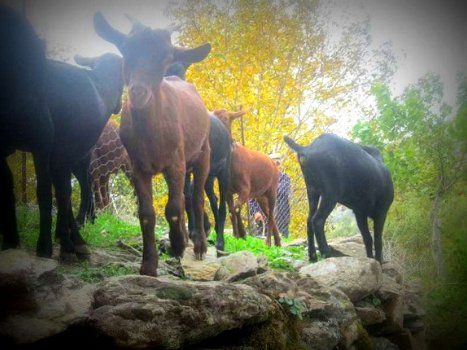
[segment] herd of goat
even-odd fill
[[[16,221],[13,179],[6,158],[16,150],[32,152],[37,180],[37,195],[40,213],[40,229],[36,253],[42,257],[52,257],[52,185],[55,189],[57,209],[56,234],[60,242],[60,258],[65,260],[88,256],[90,252],[78,229],[87,216],[93,217],[92,185],[90,167],[93,156],[91,151],[105,130],[116,132],[116,125],[107,124],[112,114],[121,112],[120,137],[127,162],[124,166],[135,190],[143,239],[141,274],[156,276],[158,260],[154,231],[156,223],[151,182],[154,175],[162,173],[168,186],[168,200],[165,210],[165,217],[170,227],[169,235],[172,255],[179,258],[183,255],[188,239],[192,240],[195,257],[202,259],[207,250],[206,231],[210,225],[204,210],[204,191],[208,196],[214,217],[217,236],[216,248],[221,252],[224,248],[223,232],[228,205],[235,237],[244,237],[245,231],[240,215],[240,208],[250,198],[256,198],[267,218],[266,241],[270,246],[272,233],[276,245],[280,246],[280,238],[273,215],[280,169],[267,155],[242,146],[231,139],[231,123],[246,111],[229,112],[223,109],[208,112],[194,86],[185,81],[185,71],[190,64],[204,60],[212,49],[209,43],[193,49],[176,47],[171,42],[171,33],[165,30],[151,29],[135,21],[129,34],[122,33],[112,27],[99,12],[94,15],[94,30],[103,39],[115,45],[122,55],[106,54],[96,58],[74,57],[80,67],[47,59],[44,44],[23,17],[7,7],[0,7],[0,138],[0,232],[3,236],[2,249],[17,248],[20,244]],[[387,212],[393,200],[393,187],[390,175],[378,150],[370,146],[362,146],[332,134],[323,134],[308,146],[301,146],[287,136],[283,139],[297,155],[306,184],[309,207],[307,226],[309,259],[316,262],[315,236],[322,257],[332,254],[324,236],[324,222],[338,202],[354,211],[365,244],[367,256],[382,261],[382,232]],[[81,186],[81,207],[76,221],[71,207],[71,177],[74,173]],[[372,237],[368,228],[368,217],[374,220],[374,255]],[[95,181],[108,181],[109,173],[93,174]],[[121,107],[121,97],[124,86],[128,88],[128,100]],[[103,206],[108,197],[105,191],[98,194]],[[219,185],[219,199],[213,192],[215,178]],[[184,210],[188,216],[188,233],[185,222]]]

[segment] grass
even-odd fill
[[[293,270],[293,260],[306,260],[305,247],[301,246],[281,247],[276,247],[274,246],[268,247],[265,243],[263,239],[254,237],[249,235],[244,239],[238,239],[234,237],[229,233],[225,233],[224,236],[226,252],[232,253],[244,250],[248,250],[256,256],[263,255],[267,257],[269,262],[269,266],[275,269],[284,270]],[[216,234],[212,232],[210,242],[215,242],[216,238]],[[288,242],[291,240],[282,238],[282,243]]]

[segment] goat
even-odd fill
[[[390,173],[384,164],[381,154],[375,147],[359,145],[333,134],[323,134],[307,146],[300,146],[289,137],[285,135],[284,140],[297,154],[306,185],[309,204],[309,213],[307,223],[308,249],[310,261],[317,261],[316,251],[314,241],[315,235],[322,258],[330,256],[330,250],[324,234],[324,225],[327,218],[338,202],[353,210],[365,245],[367,256],[373,258],[373,241],[368,228],[367,217],[372,218],[374,222],[374,240],[375,256],[378,261],[382,263],[382,234],[386,216],[394,197],[394,190]]]
[[[180,258],[183,254],[188,240],[184,220],[184,182],[186,173],[194,172],[194,213],[196,226],[191,235],[194,245],[194,252],[197,259],[202,259],[207,250],[207,244],[203,218],[204,198],[203,190],[209,170],[210,149],[208,136],[210,124],[208,113],[194,86],[174,76],[163,78],[166,69],[172,62],[199,62],[207,56],[211,48],[209,43],[193,49],[177,48],[171,42],[170,33],[165,30],[154,30],[141,24],[134,24],[130,34],[126,35],[111,27],[99,11],[94,15],[94,27],[99,36],[115,45],[123,53],[125,82],[128,86],[129,97],[123,108],[120,130],[120,137],[129,154],[133,169],[133,180],[138,200],[138,213],[143,236],[143,258],[140,273],[144,275],[156,276],[158,260],[154,233],[155,223],[155,212],[153,207],[151,182],[153,175],[163,173],[168,186],[169,196],[165,211],[165,215],[170,227],[169,235],[172,255]]]
[[[213,113],[209,113],[210,121],[209,142],[211,150],[209,174],[205,186],[205,191],[209,200],[213,214],[215,223],[216,238],[216,248],[220,251],[224,251],[224,238],[223,234],[226,216],[226,201],[230,178],[231,148],[231,138],[229,132],[224,125]],[[192,192],[192,182],[188,175],[185,181],[185,187],[184,191],[185,197],[185,207],[188,218],[188,226],[190,231],[194,229],[195,224],[193,216]],[[168,67],[165,74],[167,76],[174,75],[184,80],[186,71],[189,65],[183,62],[176,62]],[[209,217],[204,213],[204,227],[207,233],[210,229]],[[219,201],[214,191],[214,182],[216,178],[218,182],[219,192]]]
[[[280,237],[273,213],[277,196],[277,190],[279,178],[279,170],[275,162],[265,154],[247,148],[234,142],[232,151],[230,184],[227,199],[235,237],[246,237],[245,229],[241,217],[240,209],[243,204],[247,202],[249,198],[255,198],[259,204],[267,219],[266,244],[271,246],[271,232],[274,236],[274,242],[276,246],[280,246]],[[231,112],[224,110],[215,110],[213,113],[222,121],[231,134],[231,125],[232,121],[247,113],[244,111]],[[238,194],[237,201],[233,202],[233,194]]]
[[[52,223],[52,183],[50,169],[50,157],[52,150],[54,138],[54,127],[47,104],[47,97],[45,93],[46,62],[45,45],[38,37],[32,27],[25,18],[8,7],[0,5],[0,186],[0,232],[3,236],[2,249],[17,248],[20,244],[17,226],[15,207],[15,197],[13,189],[13,177],[5,158],[16,150],[32,152],[37,180],[37,193],[40,215],[40,231],[37,243],[36,252],[38,256],[49,257],[52,253],[51,227]]]
[[[60,62],[49,60],[47,64],[47,80],[46,89],[48,104],[56,132],[55,134],[51,160],[51,171],[56,194],[57,206],[57,215],[56,234],[60,240],[61,248],[60,255],[62,259],[75,259],[76,257],[87,256],[89,252],[74,219],[71,206],[71,175],[73,170],[81,164],[88,164],[82,167],[82,176],[86,177],[88,173],[89,155],[111,114],[119,112],[121,104],[121,95],[123,90],[122,63],[121,57],[113,54],[105,54],[96,58],[86,58],[75,55],[75,60],[79,65],[91,68],[87,69]],[[83,182],[90,184],[89,179]]]

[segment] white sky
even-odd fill
[[[439,73],[445,83],[445,98],[448,103],[455,104],[455,76],[458,71],[467,72],[467,0],[347,0],[351,5],[356,17],[368,12],[371,20],[372,34],[375,46],[387,41],[392,41],[395,52],[401,59],[392,84],[394,93],[399,94],[401,89],[429,72]],[[92,18],[95,11],[100,10],[111,24],[126,33],[130,28],[130,24],[123,14],[128,13],[150,27],[159,28],[168,26],[171,22],[163,15],[163,11],[169,0],[26,0],[27,16],[41,36],[47,40],[49,48],[68,46],[71,57],[76,53],[86,56],[95,56],[109,51],[116,52],[114,47],[97,36],[93,29]],[[20,7],[22,2],[18,0],[0,0]]]

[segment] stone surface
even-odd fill
[[[384,312],[386,316],[386,319],[378,330],[378,334],[388,334],[400,331],[403,327],[404,313],[404,301],[403,297],[404,293],[403,286],[399,284],[392,278],[387,275],[383,275],[383,282],[381,287],[375,294],[381,301],[381,308]]]
[[[313,278],[294,273],[269,272],[249,278],[241,282],[251,286],[260,292],[270,296],[277,300],[282,296],[292,299],[298,299],[305,305],[301,313],[301,339],[305,346],[311,349],[332,349],[339,344],[344,345],[353,343],[358,335],[356,328],[357,317],[352,304],[346,295],[337,289],[329,288]],[[281,307],[287,309],[286,304]]]
[[[356,305],[355,309],[358,317],[362,322],[363,326],[369,326],[377,324],[381,324],[382,322],[386,320],[386,316],[383,310],[380,309],[372,306],[367,306],[357,307]]]
[[[302,274],[312,277],[321,283],[330,287],[334,287],[341,290],[349,297],[352,302],[356,302],[377,291],[381,287],[382,281],[382,272],[380,264],[376,260],[367,258],[340,257],[338,258],[330,258],[305,266],[298,271]]]
[[[196,343],[204,339],[218,335],[224,331],[241,327],[245,325],[263,322],[269,319],[275,310],[275,303],[268,297],[245,285],[219,282],[203,282],[179,281],[143,276],[124,276],[109,279],[100,284],[94,295],[93,309],[90,316],[90,322],[98,331],[113,338],[119,347],[142,347],[149,346],[162,349],[174,349]]]
[[[217,253],[215,247],[208,247],[208,250],[203,260],[197,260],[195,257],[192,249],[187,249],[181,261],[181,265],[186,279],[197,281],[213,281],[218,270],[221,266],[221,264],[217,257]]]
[[[94,286],[56,272],[57,261],[49,259],[38,258],[22,250],[12,250],[0,252],[0,291],[1,299],[0,304],[2,312],[0,319],[0,338],[8,338],[12,343],[21,344],[30,343],[62,332],[72,325],[85,319],[91,305],[91,298]]]
[[[257,274],[257,271],[259,266],[257,257],[248,251],[239,251],[228,256],[217,259],[220,265],[220,267],[215,274],[214,279],[219,281],[232,282],[240,280]]]
[[[16,279],[29,279],[34,280],[44,273],[53,270],[57,267],[58,263],[56,260],[51,259],[41,258],[31,255],[25,251],[20,249],[10,249],[0,252],[0,283],[6,283],[13,278]]]

